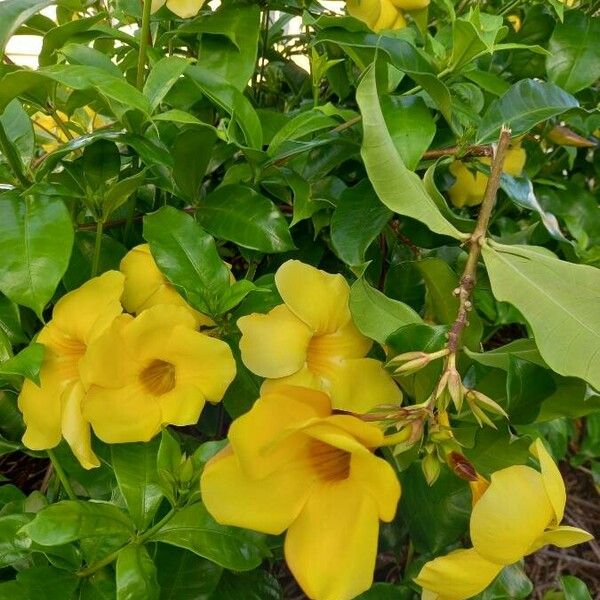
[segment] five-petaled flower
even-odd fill
[[[283,264],[275,274],[275,283],[284,303],[275,307],[267,314],[253,314],[239,318],[238,326],[242,333],[240,348],[243,362],[253,372],[268,379],[262,387],[267,391],[271,385],[282,383],[303,386],[324,391],[330,395],[333,407],[353,412],[366,412],[380,404],[399,404],[402,393],[379,361],[365,357],[373,342],[361,334],[353,323],[349,308],[349,285],[341,274],[330,274],[295,260],[290,260]]]
[[[181,18],[189,18],[195,16],[203,6],[206,0],[151,0],[151,13],[158,11],[165,3],[169,10]]]
[[[429,600],[463,600],[478,594],[486,588],[506,565],[510,565],[548,544],[565,547],[589,541],[592,537],[589,533],[574,527],[560,525],[563,517],[566,500],[565,486],[558,468],[539,438],[531,448],[540,465],[540,472],[528,466],[516,465],[492,473],[489,487],[475,504],[470,521],[470,535],[473,547],[455,551],[426,563],[415,580],[424,589],[423,598]]]
[[[206,401],[214,403],[220,401],[235,375],[236,368],[231,350],[225,342],[196,331],[194,318],[184,306],[158,305],[144,311],[136,317],[122,315],[93,343],[80,366],[87,390],[83,405],[83,413],[98,437],[108,443],[148,441],[166,424],[191,425],[196,423]]]
[[[230,445],[208,462],[202,475],[201,488],[204,504],[218,522],[278,535],[286,530],[285,555],[290,569],[308,596],[317,600],[350,600],[371,586],[375,563],[380,519],[387,522],[393,520],[400,494],[400,485],[389,463],[373,454],[373,450],[384,441],[380,429],[353,416],[332,414],[330,400],[324,393],[305,388],[280,385],[262,395],[250,411],[235,421],[229,431]]]
[[[89,425],[82,415],[82,406],[85,390],[80,373],[80,365],[91,345],[110,325],[115,318],[122,313],[120,298],[123,291],[123,275],[116,271],[110,271],[85,283],[78,289],[66,294],[55,305],[52,319],[42,330],[36,340],[45,346],[45,355],[40,374],[40,388],[30,380],[25,380],[18,401],[27,427],[22,441],[26,447],[36,450],[55,448],[63,436],[84,468],[99,466],[99,462],[91,447],[91,434]]]

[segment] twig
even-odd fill
[[[542,554],[552,557],[552,558],[561,559],[568,563],[578,564],[578,565],[595,570],[600,570],[600,563],[595,562],[577,557],[571,555],[566,553],[549,550],[544,550]]]
[[[468,323],[468,314],[472,307],[470,299],[476,280],[476,269],[481,250],[481,246],[486,234],[489,222],[495,203],[504,161],[511,137],[511,130],[503,126],[501,131],[499,141],[492,160],[491,170],[475,229],[469,239],[469,253],[459,286],[455,292],[459,299],[459,307],[456,319],[453,324],[449,333],[447,346],[452,354],[457,354],[462,334]]]

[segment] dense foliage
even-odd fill
[[[592,537],[564,518],[565,486],[555,462],[566,458],[600,485],[600,20],[597,1],[348,0],[334,11],[314,0],[227,0],[209,5],[200,0],[4,0],[0,8],[0,283],[0,454],[22,456],[23,469],[42,464],[41,478],[20,487],[6,481],[0,488],[0,600],[158,600],[266,600],[307,596],[316,600],[461,599],[529,598],[533,588],[522,559],[550,543],[565,548]],[[43,41],[36,71],[16,65],[4,52],[10,38],[35,35]],[[548,599],[591,599],[584,582],[566,575]]]

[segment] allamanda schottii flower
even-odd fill
[[[407,24],[403,11],[421,10],[429,5],[430,0],[347,0],[347,5],[348,13],[357,19],[363,21],[371,29],[376,32],[383,30],[393,30],[405,28]]]
[[[400,485],[390,465],[372,452],[383,440],[383,434],[377,427],[349,415],[333,415],[329,398],[323,393],[305,388],[280,385],[263,394],[250,411],[235,421],[228,432],[230,445],[208,462],[201,478],[202,497],[207,508],[218,522],[278,535],[287,529],[284,548],[286,560],[292,572],[307,595],[314,600],[349,600],[369,588],[372,582],[377,549],[379,519],[388,522],[393,519],[400,495]]]
[[[129,315],[121,315],[90,347],[81,368],[87,390],[83,405],[83,413],[98,437],[108,443],[147,441],[156,435],[165,424],[190,425],[196,423],[206,401],[214,403],[220,401],[235,375],[236,368],[231,350],[225,342],[196,331],[194,318],[184,306],[158,305],[144,311],[134,318]]]
[[[23,442],[26,447],[36,450],[50,449],[59,444],[61,437],[65,439],[84,468],[99,466],[99,462],[91,447],[91,434],[89,425],[82,415],[81,408],[85,390],[80,374],[80,364],[92,344],[110,325],[116,317],[122,313],[120,298],[123,291],[124,275],[115,271],[110,271],[85,283],[78,289],[66,294],[55,305],[52,318],[39,334],[37,341],[45,345],[45,356],[40,372],[40,387],[28,379],[24,382],[18,401],[26,426]]]
[[[565,486],[558,468],[539,439],[531,447],[540,464],[540,472],[528,466],[516,465],[494,472],[491,476],[491,483],[474,505],[470,521],[470,535],[473,548],[460,549],[426,563],[415,580],[424,589],[423,598],[429,600],[462,600],[472,597],[487,588],[504,566],[512,564],[548,544],[567,547],[588,541],[594,536],[578,528],[560,525],[563,517],[566,500]]]
[[[267,314],[254,313],[240,318],[237,323],[242,333],[240,348],[243,362],[253,372],[268,379],[262,387],[266,391],[274,382],[308,387],[324,391],[330,395],[334,408],[355,412],[366,412],[379,404],[398,404],[401,400],[401,392],[379,361],[365,357],[373,342],[360,333],[353,323],[349,308],[349,285],[341,274],[330,274],[296,260],[290,260],[283,264],[275,273],[275,283],[284,303],[275,307]]]

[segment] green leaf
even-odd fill
[[[160,593],[157,577],[156,567],[144,545],[132,544],[120,551],[117,557],[116,566],[116,600],[158,600]]]
[[[533,422],[539,414],[543,400],[552,395],[556,388],[550,371],[533,363],[511,355],[509,362],[509,366],[506,384],[507,402],[505,408],[510,418],[510,422],[516,424],[525,424]]]
[[[416,173],[408,170],[394,144],[386,125],[378,97],[374,63],[367,69],[357,90],[357,99],[363,119],[363,141],[361,152],[369,178],[379,198],[389,209],[422,222],[434,232],[460,239],[464,236],[443,217],[436,205],[425,189],[423,183]]]
[[[421,323],[421,318],[412,308],[401,302],[389,298],[379,291],[368,284],[364,279],[360,278],[351,287],[349,304],[353,319],[358,329],[365,335],[375,340],[381,344],[385,343],[389,335],[405,325],[413,323]]]
[[[240,128],[244,135],[246,145],[256,149],[262,149],[262,129],[258,115],[247,98],[236,88],[219,76],[206,69],[196,66],[189,66],[185,73],[201,90],[209,100],[227,112]]]
[[[158,437],[154,440],[146,443],[122,444],[115,444],[111,446],[112,464],[120,491],[125,501],[130,516],[138,529],[143,531],[150,525],[163,497],[158,481],[156,458],[159,445]]]
[[[549,55],[546,60],[546,69],[550,80],[568,92],[575,93],[586,88],[599,79],[600,75],[600,46],[597,41],[600,37],[600,17],[587,16],[582,10],[571,10],[566,13],[564,23],[557,23],[549,43]]]
[[[468,483],[458,478],[447,468],[443,467],[437,480],[432,487],[428,485],[417,462],[401,474],[402,494],[400,505],[400,513],[406,523],[415,549],[420,552],[439,553],[462,536],[468,527],[471,509],[471,495]]]
[[[404,163],[409,170],[415,170],[423,154],[429,147],[436,132],[436,127],[432,116],[423,99],[417,96],[403,96],[383,95],[381,99],[381,109],[391,138],[397,151],[400,155]]]
[[[0,122],[4,129],[9,140],[16,151],[19,160],[27,172],[35,150],[35,142],[32,121],[27,113],[23,108],[20,102],[15,99],[9,103],[4,111],[0,116]]]
[[[414,596],[414,592],[406,586],[400,586],[389,583],[375,583],[369,590],[356,597],[355,600],[411,600]]]
[[[591,266],[568,263],[560,260],[543,248],[520,246],[507,246],[490,241],[482,250],[494,295],[499,300],[509,302],[523,315],[531,327],[538,348],[543,359],[553,370],[562,375],[581,377],[596,388],[600,390],[600,312],[597,307],[600,294],[600,270]]]
[[[173,170],[173,177],[184,197],[195,203],[198,199],[201,185],[211,159],[217,138],[217,134],[213,128],[206,126],[187,128],[175,138],[171,151],[174,163]]]
[[[55,504],[50,505],[40,511],[32,522],[25,526],[22,530],[35,542],[42,545],[53,546],[65,544],[73,541],[112,536],[118,537],[126,542],[134,532],[132,523],[125,513],[112,504],[100,502],[70,501],[62,501]]]
[[[579,106],[578,100],[552,83],[528,79],[523,79],[515,84],[501,97],[491,104],[483,117],[477,133],[477,143],[496,141],[503,123],[511,128],[514,137],[525,134],[538,124],[548,119],[559,115],[572,108]]]
[[[184,33],[190,30],[201,34],[198,53],[202,67],[218,75],[241,91],[245,89],[254,72],[257,57],[258,41],[260,30],[260,7],[256,5],[240,5],[228,6],[221,6],[214,12],[195,20],[189,26],[181,28],[180,32]]]
[[[339,257],[347,264],[351,266],[357,266],[365,263],[365,253],[370,245],[378,236],[392,215],[391,211],[380,202],[371,186],[368,180],[364,180],[352,188],[347,188],[341,195],[331,219],[331,239],[334,249]]]
[[[182,452],[178,441],[174,435],[165,427],[161,433],[160,443],[156,457],[156,461],[157,477],[162,490],[173,507],[176,504],[179,473],[182,462]]]
[[[32,516],[24,514],[12,514],[0,517],[0,568],[3,568],[23,559],[29,555],[30,550],[19,543],[17,537],[17,532],[31,520]]]
[[[563,589],[565,597],[564,600],[592,600],[592,597],[586,584],[581,580],[573,576],[564,576],[560,578],[561,586]]]
[[[22,570],[17,575],[17,583],[26,591],[28,599],[43,600],[71,600],[75,591],[79,584],[79,579],[74,573],[48,566],[34,566],[34,567]]]
[[[54,0],[4,0],[0,5],[0,58],[3,58],[6,45],[16,30],[31,17],[46,7],[54,3]]]
[[[314,133],[324,130],[332,130],[338,123],[335,119],[314,108],[313,110],[300,113],[291,119],[282,126],[273,137],[269,145],[268,152],[269,156],[274,157],[285,154],[297,146],[297,141]]]
[[[40,386],[39,373],[43,361],[45,348],[42,344],[32,343],[15,356],[0,364],[0,377],[5,375],[12,376],[20,376],[29,379]]]
[[[487,352],[473,352],[466,348],[465,351],[470,358],[482,365],[507,371],[509,370],[511,356],[524,360],[526,360],[541,367],[547,367],[540,355],[534,340],[530,339],[518,339],[498,348]]]
[[[263,536],[249,531],[217,524],[202,504],[198,503],[189,506],[181,510],[157,532],[152,536],[151,541],[162,542],[186,549],[223,567],[238,571],[245,571],[255,569],[269,553],[264,543]]]
[[[268,253],[283,252],[294,249],[293,241],[289,232],[289,227],[285,218],[274,204],[267,198],[249,187],[237,184],[221,186],[204,199],[197,210],[197,219],[204,228],[217,237],[234,242],[246,248]]]
[[[190,63],[190,60],[175,56],[168,56],[158,61],[152,68],[149,73],[143,88],[143,92],[150,104],[152,110],[154,111],[158,106],[172,87],[183,74]]]
[[[73,242],[73,228],[69,212],[61,200],[55,198],[38,195],[27,195],[23,197],[11,192],[0,195],[0,254],[3,258],[0,268],[0,291],[14,302],[32,308],[40,317],[45,306],[53,295],[68,265]]]
[[[116,77],[121,77],[122,73],[119,69],[111,60],[107,55],[91,47],[81,44],[75,44],[71,43],[64,46],[60,49],[60,54],[66,57],[70,64],[74,64],[91,66],[99,68]],[[79,22],[75,20],[73,23]],[[49,39],[46,36],[45,40]]]
[[[160,600],[207,600],[217,585],[223,572],[223,568],[188,551],[164,544],[158,544],[155,559],[159,584],[161,589]]]
[[[108,571],[108,569],[103,569],[84,579],[79,590],[79,595],[76,600],[114,600],[116,597],[116,586],[113,573]]]
[[[219,256],[214,239],[189,215],[170,206],[165,206],[156,212],[145,216],[143,228],[144,238],[149,242],[152,253],[160,269],[174,286],[182,293],[190,304],[200,311],[211,316],[219,315],[220,299],[230,285],[229,271]]]
[[[473,600],[506,600],[509,598],[512,600],[524,600],[531,597],[531,593],[533,590],[533,584],[527,576],[521,563],[517,563],[503,568],[499,575],[485,591],[475,597]]]
[[[132,194],[138,190],[144,184],[146,177],[146,170],[143,169],[133,175],[124,178],[111,185],[104,195],[102,202],[102,215],[105,220],[109,216],[126,202]]]
[[[439,258],[431,257],[415,263],[421,272],[427,288],[427,304],[426,313],[432,315],[438,323],[450,325],[455,321],[459,307],[459,300],[453,292],[459,285],[459,277],[446,262]],[[469,313],[469,326],[464,330],[462,341],[468,347],[478,349],[483,330],[483,324],[474,310]]]
[[[242,598],[245,600],[283,600],[283,591],[277,579],[270,573],[262,569],[258,569],[253,571],[245,573],[234,573],[226,571],[223,575],[217,587],[210,596],[208,600],[239,600]]]
[[[121,164],[121,160],[119,151],[115,143],[105,139],[100,139],[90,144],[85,147],[83,152],[82,163],[85,180],[92,191],[103,191],[105,187],[109,185],[111,179],[116,179],[119,175]]]

